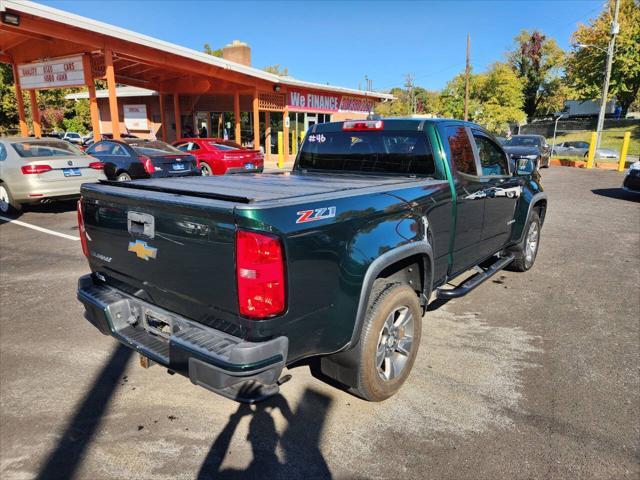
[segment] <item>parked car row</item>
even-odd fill
[[[264,160],[261,152],[245,149],[236,143],[216,138],[181,139],[172,145],[161,141],[140,139],[132,135],[122,135],[121,140],[114,140],[110,134],[104,134],[99,142],[87,141],[87,149],[77,144],[74,137],[67,134],[67,138],[47,137],[43,138],[19,137],[0,139],[0,214],[20,210],[22,205],[78,197],[80,190],[80,185],[100,180],[123,181],[150,178],[160,178],[263,172]]]

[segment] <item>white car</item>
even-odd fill
[[[635,161],[625,173],[623,183],[623,189],[626,191],[638,194],[640,191],[640,161]]]
[[[62,139],[75,144],[81,144],[82,142],[82,137],[79,133],[75,132],[66,132],[62,138]]]
[[[23,138],[15,137],[0,139],[0,213],[5,214],[11,211],[19,211],[23,204],[36,203],[53,199],[66,199],[78,197],[80,193],[80,187],[83,183],[94,182],[106,178],[103,171],[104,165],[99,160],[86,154],[73,145],[65,141],[51,138]]]

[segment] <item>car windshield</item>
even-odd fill
[[[241,149],[241,146],[233,143],[231,142],[209,142],[209,145],[219,150],[226,151],[237,150]]]
[[[183,152],[172,146],[162,141],[147,141],[136,139],[127,139],[126,143],[132,147],[137,153],[150,156],[156,156],[170,154],[182,154]]]
[[[508,140],[503,144],[506,146],[540,146],[541,142],[539,138],[534,136],[515,136]]]
[[[72,156],[82,156],[86,154],[66,141],[52,140],[35,140],[33,141],[25,141],[12,143],[12,146],[20,157],[26,158],[41,157]]]
[[[341,131],[339,132],[326,132],[307,135],[298,158],[298,167],[304,169],[357,172],[366,172],[390,174],[431,175],[435,172],[433,156],[425,135],[421,132],[411,131]]]

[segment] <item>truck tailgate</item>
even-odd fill
[[[180,196],[164,192],[148,191],[102,184],[87,184],[82,187],[82,205],[90,264],[97,278],[132,295],[199,322],[237,336],[244,336],[238,315],[235,275],[234,245],[235,239],[234,202]]]

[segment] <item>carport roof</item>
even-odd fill
[[[372,92],[366,92],[361,90],[303,81],[290,77],[283,77],[255,68],[220,58],[188,48],[105,23],[33,2],[22,0],[0,0],[0,11],[10,10],[16,12],[39,17],[66,25],[73,28],[111,37],[120,40],[133,43],[198,62],[272,83],[296,87],[337,92],[380,99],[394,99],[392,95],[384,93]]]

